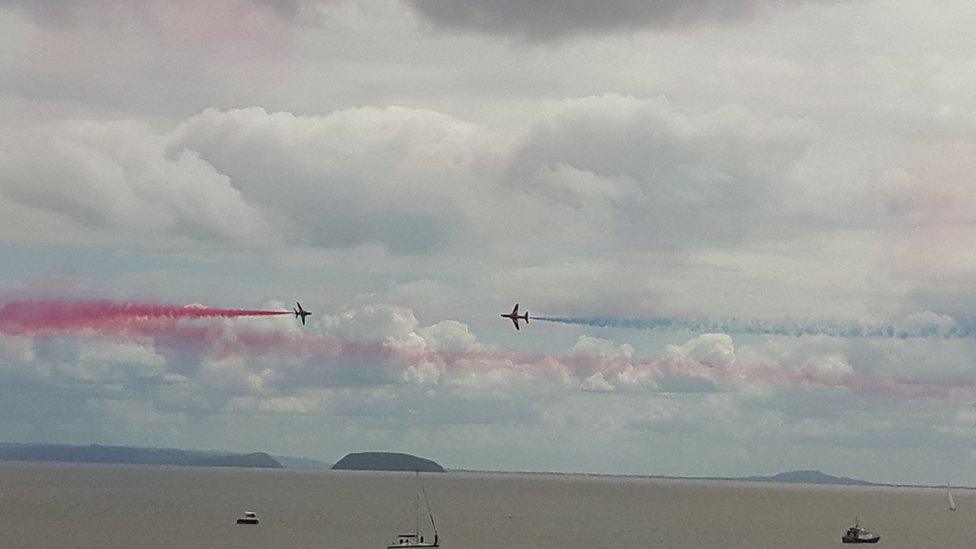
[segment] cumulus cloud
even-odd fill
[[[418,327],[418,322],[412,310],[401,307],[385,305],[366,305],[352,309],[349,309],[335,314],[324,316],[320,321],[321,326],[328,332],[346,340],[355,341],[381,341],[387,338],[401,340],[410,335]]]
[[[209,163],[190,151],[167,155],[165,141],[141,124],[129,122],[64,121],[5,133],[0,140],[0,156],[7,167],[0,177],[0,196],[36,210],[52,211],[80,225],[117,231],[136,237],[152,238],[162,235],[174,235],[195,239],[232,241],[241,246],[273,242],[274,231],[261,209],[249,203],[226,176],[219,173]],[[46,162],[36,162],[42,156]]]
[[[174,237],[201,242],[219,240],[243,248],[278,245],[294,248],[350,249],[376,245],[396,255],[456,254],[477,243],[490,255],[521,254],[544,244],[556,253],[587,243],[613,243],[625,238],[638,246],[666,241],[745,240],[758,219],[775,222],[779,192],[773,182],[788,179],[792,163],[802,154],[810,133],[805,123],[784,119],[767,120],[734,104],[703,114],[686,114],[663,98],[643,99],[613,94],[559,101],[524,132],[502,135],[486,127],[431,110],[403,107],[345,109],[325,116],[303,116],[254,108],[202,111],[169,132],[158,133],[138,122],[60,121],[32,127],[13,127],[0,142],[0,155],[8,167],[0,181],[0,199],[69,220],[79,226],[134,238]],[[498,227],[520,226],[522,238],[514,242],[497,240]]]
[[[735,351],[731,337],[726,334],[703,334],[681,345],[668,345],[667,350],[667,356],[678,359],[690,359],[695,362],[709,366],[728,366],[735,362]]]
[[[452,320],[446,320],[417,330],[418,335],[422,338],[429,347],[446,351],[466,351],[478,349],[480,345],[474,335],[466,324]]]
[[[619,358],[630,359],[634,353],[633,347],[629,344],[622,344],[618,346],[611,341],[604,339],[581,335],[570,351],[574,355],[583,357],[606,358],[612,359]]]
[[[590,392],[611,392],[615,390],[615,386],[606,380],[602,372],[598,372],[584,379],[581,385],[582,390]]]
[[[786,119],[767,119],[742,106],[730,104],[706,113],[689,114],[677,108],[665,97],[641,98],[609,94],[558,101],[532,127],[517,153],[509,174],[519,184],[546,195],[548,200],[572,205],[585,204],[589,211],[602,204],[613,207],[620,236],[647,244],[688,240],[738,240],[748,236],[758,217],[775,224],[793,164],[801,158],[816,131],[807,121]],[[568,177],[552,178],[552,169],[571,172]]]
[[[381,109],[365,108],[340,111],[325,117],[303,117],[281,112],[270,114],[259,108],[226,111],[208,110],[182,124],[174,133],[169,146],[172,155],[184,150],[195,151],[232,179],[242,193],[282,218],[285,231],[292,241],[312,246],[345,247],[367,243],[381,243],[396,251],[412,253],[438,250],[466,231],[472,199],[478,201],[484,187],[483,174],[493,169],[499,144],[489,130],[434,111],[397,107]]]

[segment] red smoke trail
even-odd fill
[[[921,380],[860,374],[852,371],[831,372],[811,367],[792,368],[773,362],[742,362],[708,365],[691,360],[666,357],[644,360],[621,356],[558,355],[519,353],[493,348],[438,349],[395,340],[349,341],[328,333],[282,331],[276,323],[232,327],[222,323],[193,323],[180,320],[288,315],[292,312],[79,300],[19,300],[0,305],[0,334],[45,337],[58,336],[107,338],[120,341],[130,341],[214,359],[237,357],[256,360],[254,368],[268,368],[267,364],[256,359],[273,355],[282,374],[309,387],[328,385],[327,373],[343,364],[388,371],[393,379],[400,379],[408,367],[426,364],[437,369],[442,375],[459,377],[495,372],[510,372],[520,379],[537,378],[564,385],[575,385],[598,373],[618,391],[636,391],[645,386],[703,384],[711,385],[713,391],[735,391],[737,387],[755,385],[797,390],[846,390],[855,394],[894,398],[970,401],[976,397],[976,381],[947,384]]]
[[[10,335],[87,330],[98,330],[131,326],[135,322],[164,319],[169,320],[186,319],[272,316],[293,314],[289,311],[278,311],[214,308],[194,305],[185,306],[145,303],[119,303],[106,301],[34,300],[9,301],[0,308],[0,332]]]

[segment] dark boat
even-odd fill
[[[258,518],[256,517],[256,513],[252,511],[245,511],[244,516],[237,519],[237,524],[258,524],[259,522]]]
[[[871,532],[864,529],[859,526],[859,522],[856,517],[855,525],[849,528],[842,538],[842,543],[877,543],[880,539],[880,535]]]

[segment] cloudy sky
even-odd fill
[[[971,39],[976,7],[972,1],[779,0],[608,1],[560,0],[176,0],[1,0],[0,5],[0,305],[46,300],[281,308],[298,299],[316,314],[304,330],[291,318],[195,319],[71,329],[24,328],[0,317],[0,439],[265,451],[331,461],[356,450],[396,450],[425,455],[453,468],[682,475],[742,475],[811,468],[887,482],[976,483],[976,184],[976,43]],[[603,320],[578,324],[533,322],[518,333],[498,315],[518,300],[531,314]],[[806,326],[804,336],[716,328],[727,326]],[[647,321],[606,327],[608,319],[682,319],[652,331]]]

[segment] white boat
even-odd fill
[[[946,488],[947,492],[949,508],[950,511],[956,511],[956,503],[951,492],[950,486],[947,484]]]
[[[880,536],[874,533],[860,527],[858,518],[855,519],[855,525],[849,528],[842,538],[842,543],[864,543],[871,544],[878,543]]]
[[[419,471],[417,472],[418,490],[415,500],[415,530],[412,532],[397,534],[395,542],[387,546],[387,549],[418,548],[422,548],[439,547],[439,536],[435,525],[430,506],[425,489],[420,479]],[[433,532],[433,538],[426,538],[420,531],[420,497],[422,493]]]
[[[410,548],[416,548],[439,547],[438,535],[435,533],[432,541],[425,541],[424,536],[414,533],[406,533],[404,534],[398,534],[397,541],[393,544],[387,546],[387,549]]]
[[[255,512],[251,511],[245,511],[244,516],[237,519],[237,524],[258,524],[259,522]]]

